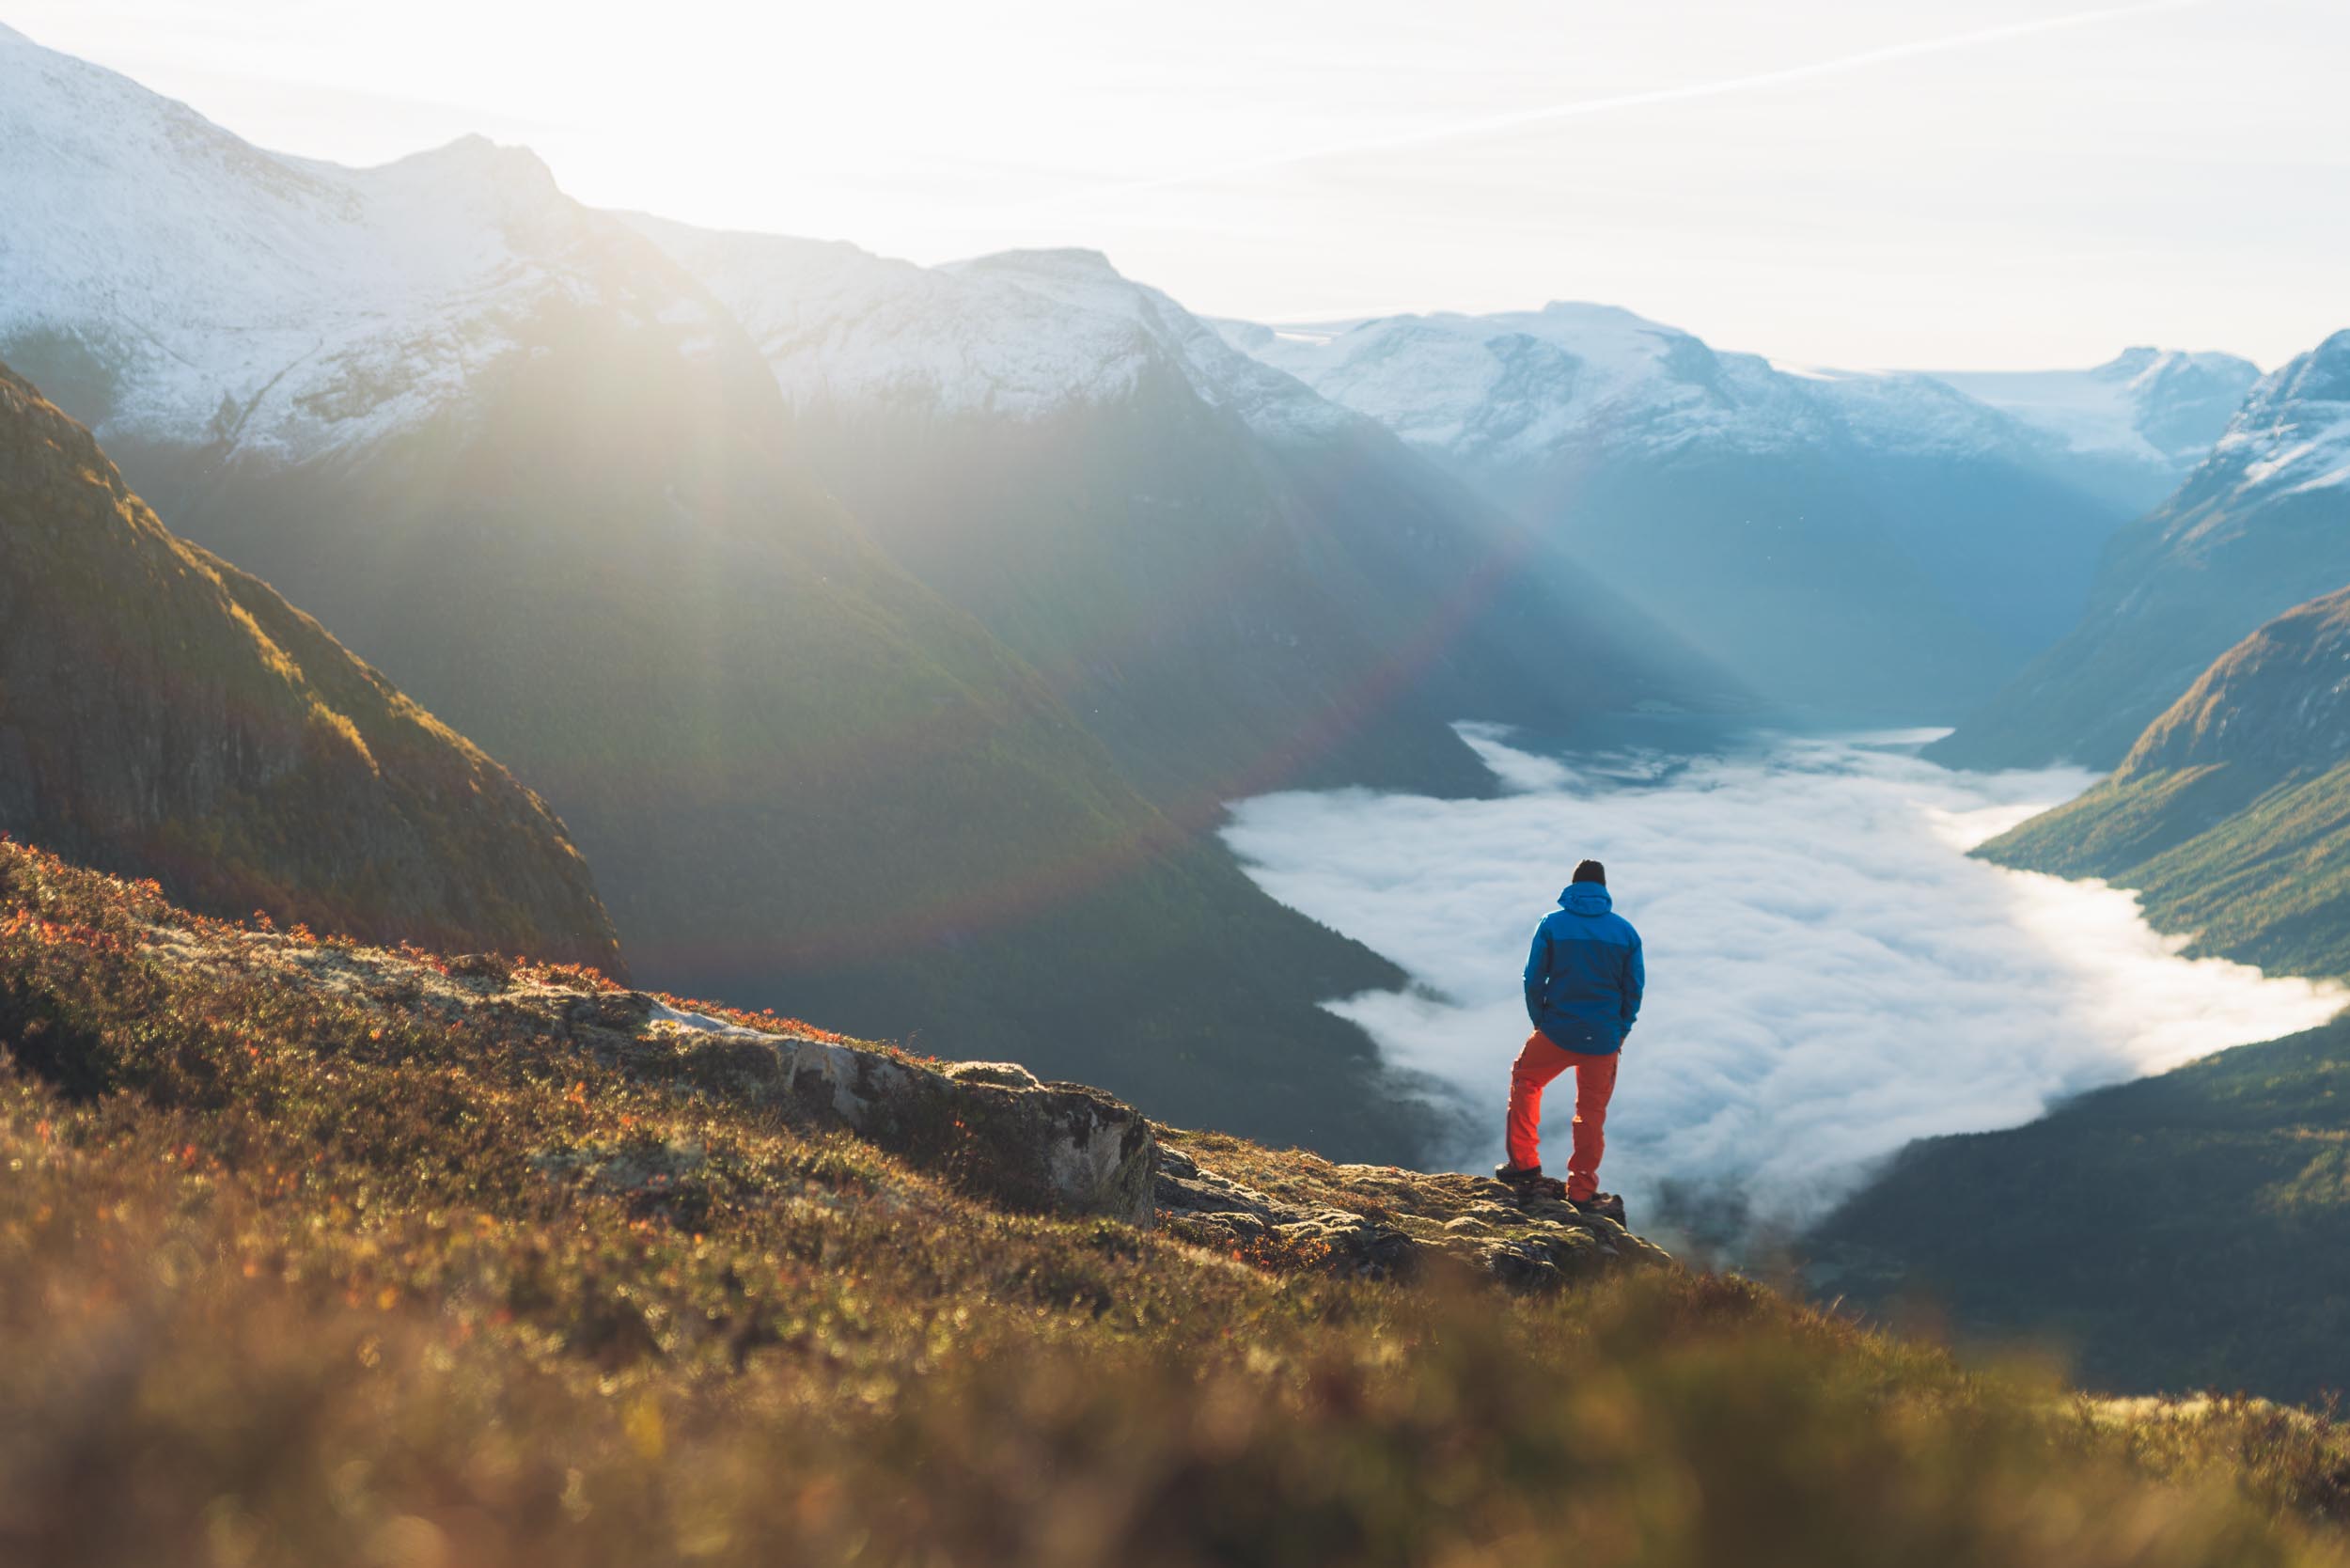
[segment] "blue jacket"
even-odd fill
[[[1618,1051],[1638,1013],[1646,982],[1640,938],[1630,923],[1613,913],[1609,893],[1602,884],[1585,883],[1571,885],[1559,897],[1560,906],[1537,926],[1524,975],[1526,1007],[1532,1026],[1559,1047],[1588,1054],[1611,1054]]]

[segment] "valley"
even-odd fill
[[[0,1563],[261,1568],[884,1563],[892,1568],[2340,1568],[2350,1546],[2350,354],[2333,279],[2331,14],[2159,4],[2006,18],[1817,6],[1562,13],[1188,10],[672,7],[651,19],[518,0],[369,8],[25,0],[0,26]]]
[[[1642,931],[1652,996],[1629,1041],[1609,1128],[1610,1160],[1633,1202],[1660,1232],[1758,1261],[1865,1185],[1874,1168],[1914,1139],[2015,1126],[2091,1089],[2170,1068],[2216,1049],[2316,1027],[2350,1003],[2342,984],[2271,978],[2244,964],[2187,956],[2148,924],[2130,894],[1991,866],[1967,853],[2017,822],[2079,794],[2092,777],[2073,770],[1980,775],[1947,770],[1916,756],[1935,730],[1866,734],[1731,733],[1660,750],[1535,753],[1492,732],[1467,731],[1506,792],[1489,800],[1294,792],[1243,803],[1226,837],[1267,892],[1399,962],[1414,983],[1332,1004],[1368,1030],[1391,1066],[1434,1082],[1456,1128],[1448,1158],[1478,1170],[1496,1157],[1507,1066],[1528,1031],[1516,977],[1527,936],[1582,855],[1605,860],[1618,908]]]

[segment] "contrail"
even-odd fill
[[[1880,47],[1833,58],[1747,75],[1583,100],[1495,115],[1383,136],[1287,151],[1172,174],[1107,184],[1018,204],[1013,211],[1029,211],[1107,196],[1162,189],[1335,157],[1417,148],[1628,109],[1667,104],[1773,87],[1849,72],[1889,62],[2191,8],[2206,0],[2144,0],[1989,27],[1959,34]]]

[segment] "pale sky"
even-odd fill
[[[829,5],[623,0],[0,0],[0,19],[41,42],[118,68],[270,149],[373,164],[474,131],[536,149],[579,199],[713,225],[836,238],[929,262],[1017,245],[1089,245],[1198,311],[1283,321],[1407,310],[1525,308],[1557,297],[1620,304],[1732,347],[1809,364],[1952,368],[2092,364],[2134,342],[2232,350],[2272,366],[2350,321],[2350,4],[2330,0],[1191,0],[1145,8],[1112,0],[863,0]]]

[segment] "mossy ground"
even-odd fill
[[[1739,1280],[1666,1269],[1542,1296],[1366,1284],[1260,1266],[1121,1224],[1007,1214],[869,1144],[799,1130],[774,1109],[629,1078],[494,999],[600,988],[587,972],[407,955],[414,990],[331,984],[341,949],[190,919],[154,893],[0,848],[0,1560],[59,1564],[1246,1563],[1731,1563],[2230,1564],[2337,1561],[2348,1450],[2329,1423],[2231,1405],[2124,1419],[2028,1373],[1967,1371],[1933,1346],[1878,1336]],[[1178,1142],[1251,1184],[1337,1205],[1351,1196],[1315,1161],[1198,1135]],[[486,1001],[450,1016],[441,986],[478,988]]]

